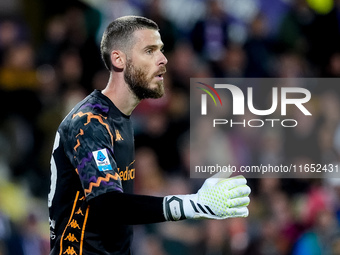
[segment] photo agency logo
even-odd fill
[[[216,107],[217,105],[217,103],[214,96],[212,95],[211,90],[213,92],[216,97],[217,97],[219,101],[221,106],[223,106],[222,101],[219,95],[215,89],[211,86],[207,84],[201,82],[197,82],[197,83],[202,85],[206,87],[207,89],[201,87],[198,87],[196,88],[200,89],[206,93],[201,95],[201,114],[203,115],[207,115],[207,94],[211,97],[215,105]],[[210,91],[209,91],[208,89],[210,89]]]
[[[196,88],[202,90],[200,101],[200,116],[216,115],[215,113],[224,109],[221,107],[230,107],[222,103],[223,95],[231,96],[231,100],[232,116],[234,118],[213,118],[210,124],[214,127],[225,125],[232,127],[247,127],[256,128],[266,126],[268,125],[272,127],[279,125],[285,128],[290,127],[295,127],[299,124],[297,119],[287,117],[287,107],[294,107],[306,116],[312,116],[311,112],[307,109],[306,105],[311,99],[311,93],[308,89],[301,87],[294,87],[290,86],[286,87],[282,86],[281,87],[275,86],[270,88],[267,86],[268,95],[271,97],[271,105],[266,107],[266,109],[259,109],[255,106],[254,99],[254,88],[249,86],[242,86],[246,93],[244,93],[240,87],[236,85],[225,83],[215,83],[212,85],[198,81],[200,82],[196,82]],[[249,118],[251,119],[241,118],[246,116],[246,111],[247,111],[257,118]],[[214,103],[215,107],[209,107],[208,95]],[[267,98],[261,98],[261,95],[256,95],[262,100],[267,100]],[[270,116],[275,115],[275,118]]]
[[[320,139],[324,138],[327,143],[337,144],[338,135],[334,129],[320,124],[322,119],[327,119],[326,115],[338,116],[337,111],[340,100],[339,78],[330,78],[190,78],[190,178],[206,178],[218,172],[227,172],[233,175],[241,174],[251,178],[339,178],[340,167],[337,160],[332,157],[327,161],[322,157]]]

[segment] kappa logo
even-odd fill
[[[79,242],[75,236],[74,235],[74,234],[69,233],[68,236],[63,240],[67,240],[71,242]]]
[[[76,250],[75,252],[74,247],[72,247],[68,246],[68,247],[63,253],[63,254],[72,255],[77,255]]]
[[[119,134],[119,130],[116,129],[115,131],[116,137],[115,141],[119,141],[124,140],[120,133]]]
[[[79,215],[79,214],[83,216],[85,215],[83,213],[80,207],[77,212],[75,214]]]
[[[70,227],[75,229],[76,228],[80,229],[80,228],[76,220],[73,219],[68,225],[68,226],[72,226]]]

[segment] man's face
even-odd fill
[[[162,52],[163,44],[158,31],[149,29],[145,29],[141,30],[134,31],[135,43],[127,57],[127,61],[124,76],[125,81],[131,90],[136,96],[140,100],[148,98],[159,98],[163,96],[164,92],[163,75],[166,71],[165,67],[167,60]]]

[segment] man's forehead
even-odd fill
[[[137,30],[134,32],[134,36],[136,41],[135,46],[143,48],[144,47],[148,45],[155,45],[162,46],[163,44],[160,34],[158,30],[150,29],[139,29],[141,30]]]

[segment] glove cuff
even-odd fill
[[[169,221],[175,221],[194,218],[195,212],[192,207],[191,204],[190,200],[193,201],[197,201],[197,194],[192,194],[188,195],[175,195],[165,196],[163,202],[163,212],[166,220]]]

